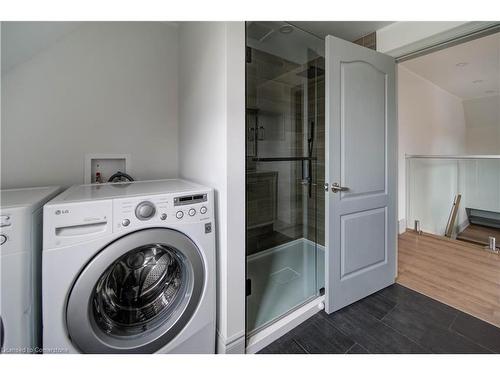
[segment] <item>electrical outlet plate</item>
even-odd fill
[[[106,183],[110,176],[118,171],[125,173],[129,173],[130,169],[130,154],[100,154],[87,154],[85,157],[84,180],[84,184],[90,184],[95,182],[95,174],[97,171],[101,172],[102,181]]]

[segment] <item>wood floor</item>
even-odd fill
[[[398,265],[398,283],[492,324],[500,328],[500,255],[485,251],[479,246],[456,240],[443,239],[436,236],[424,234],[419,236],[411,230],[399,236]]]
[[[461,239],[460,240],[482,245],[488,245],[490,236],[497,238],[497,247],[500,247],[500,229],[482,226],[483,225],[469,224],[462,232],[457,235],[457,239]]]

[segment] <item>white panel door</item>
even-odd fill
[[[326,180],[329,184],[326,193],[326,312],[330,313],[371,294],[393,283],[396,271],[397,217],[397,136],[395,90],[395,60],[391,57],[331,36],[326,37]]]

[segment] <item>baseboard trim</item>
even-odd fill
[[[406,219],[402,219],[398,221],[399,229],[399,234],[401,234],[405,233],[407,228],[407,224]]]
[[[243,333],[240,337],[235,338],[228,342],[225,338],[220,335],[220,332],[217,331],[217,348],[216,354],[245,354],[245,336]]]

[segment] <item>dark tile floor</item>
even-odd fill
[[[265,354],[345,353],[349,354],[382,353],[500,353],[500,329],[485,322],[402,286],[395,284],[378,292],[335,313],[328,315],[322,311],[309,319],[259,352]]]

